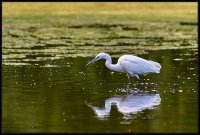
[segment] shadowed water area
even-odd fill
[[[64,21],[63,17],[57,17],[45,20],[38,18],[34,21],[27,17],[15,20],[14,24],[10,18],[5,19],[3,23],[2,68],[2,128],[3,132],[61,132],[92,131],[99,132],[108,131],[137,132],[197,132],[197,118],[198,73],[197,25],[195,22],[181,21],[146,21],[134,20],[130,18],[122,22],[120,17],[115,16],[108,22],[99,18],[92,17],[94,23],[88,22],[85,16],[79,18],[68,16],[68,19],[72,18],[74,21]],[[135,78],[131,78],[132,85],[128,85],[128,79],[126,74],[109,71],[102,60],[85,68],[86,64],[95,57],[98,52],[105,52],[111,55],[114,64],[116,63],[119,57],[124,54],[132,54],[146,59],[155,61],[160,63],[162,67],[160,74],[150,74],[146,76],[141,76],[139,81]],[[85,19],[85,22],[76,21],[74,20]],[[50,23],[41,23],[43,20]]]

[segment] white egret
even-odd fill
[[[97,61],[101,59],[105,59],[106,60],[105,64],[107,68],[113,71],[118,72],[122,72],[127,73],[129,84],[130,82],[130,76],[134,76],[138,79],[139,79],[139,75],[146,75],[150,73],[160,73],[161,65],[158,63],[150,60],[146,60],[142,58],[132,55],[124,55],[119,58],[117,64],[112,64],[112,60],[110,55],[106,53],[99,53],[93,60],[86,65],[87,66],[92,63],[94,64]]]

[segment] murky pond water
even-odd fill
[[[198,61],[197,38],[197,26],[178,22],[174,23],[170,22],[152,22],[147,25],[147,22],[133,22],[133,24],[101,24],[71,25],[61,28],[57,26],[44,28],[36,25],[34,26],[15,27],[4,24],[3,34],[2,87],[2,115],[3,124],[2,128],[3,132],[66,132],[79,131],[83,132],[87,131],[108,132],[116,131],[129,132],[171,132],[175,131],[182,132],[197,132],[198,112],[198,85]],[[113,58],[113,63],[116,63],[118,57],[124,54],[134,54],[144,58],[153,60],[159,62],[162,66],[161,73],[142,76],[138,84],[136,78],[131,78],[132,84],[127,84],[128,80],[126,75],[110,71],[105,67],[103,59],[94,65],[84,68],[87,63],[100,51],[109,53]]]

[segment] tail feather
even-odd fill
[[[161,69],[161,65],[159,63],[149,60],[149,62],[158,68]]]
[[[160,73],[161,65],[159,63],[149,60],[150,63],[154,66],[155,66],[154,69],[156,73]]]

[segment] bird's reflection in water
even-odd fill
[[[137,114],[139,112],[143,111],[147,109],[154,109],[155,107],[156,106],[160,104],[161,100],[160,95],[157,93],[137,92],[133,92],[133,93],[126,95],[120,95],[109,98],[105,100],[105,107],[102,108],[98,107],[95,106],[90,103],[86,103],[88,106],[92,108],[96,115],[99,119],[103,120],[109,117],[110,116],[111,108],[112,105],[116,105],[118,111],[122,114],[123,114],[123,118],[127,120],[128,119],[133,117],[133,114]]]

